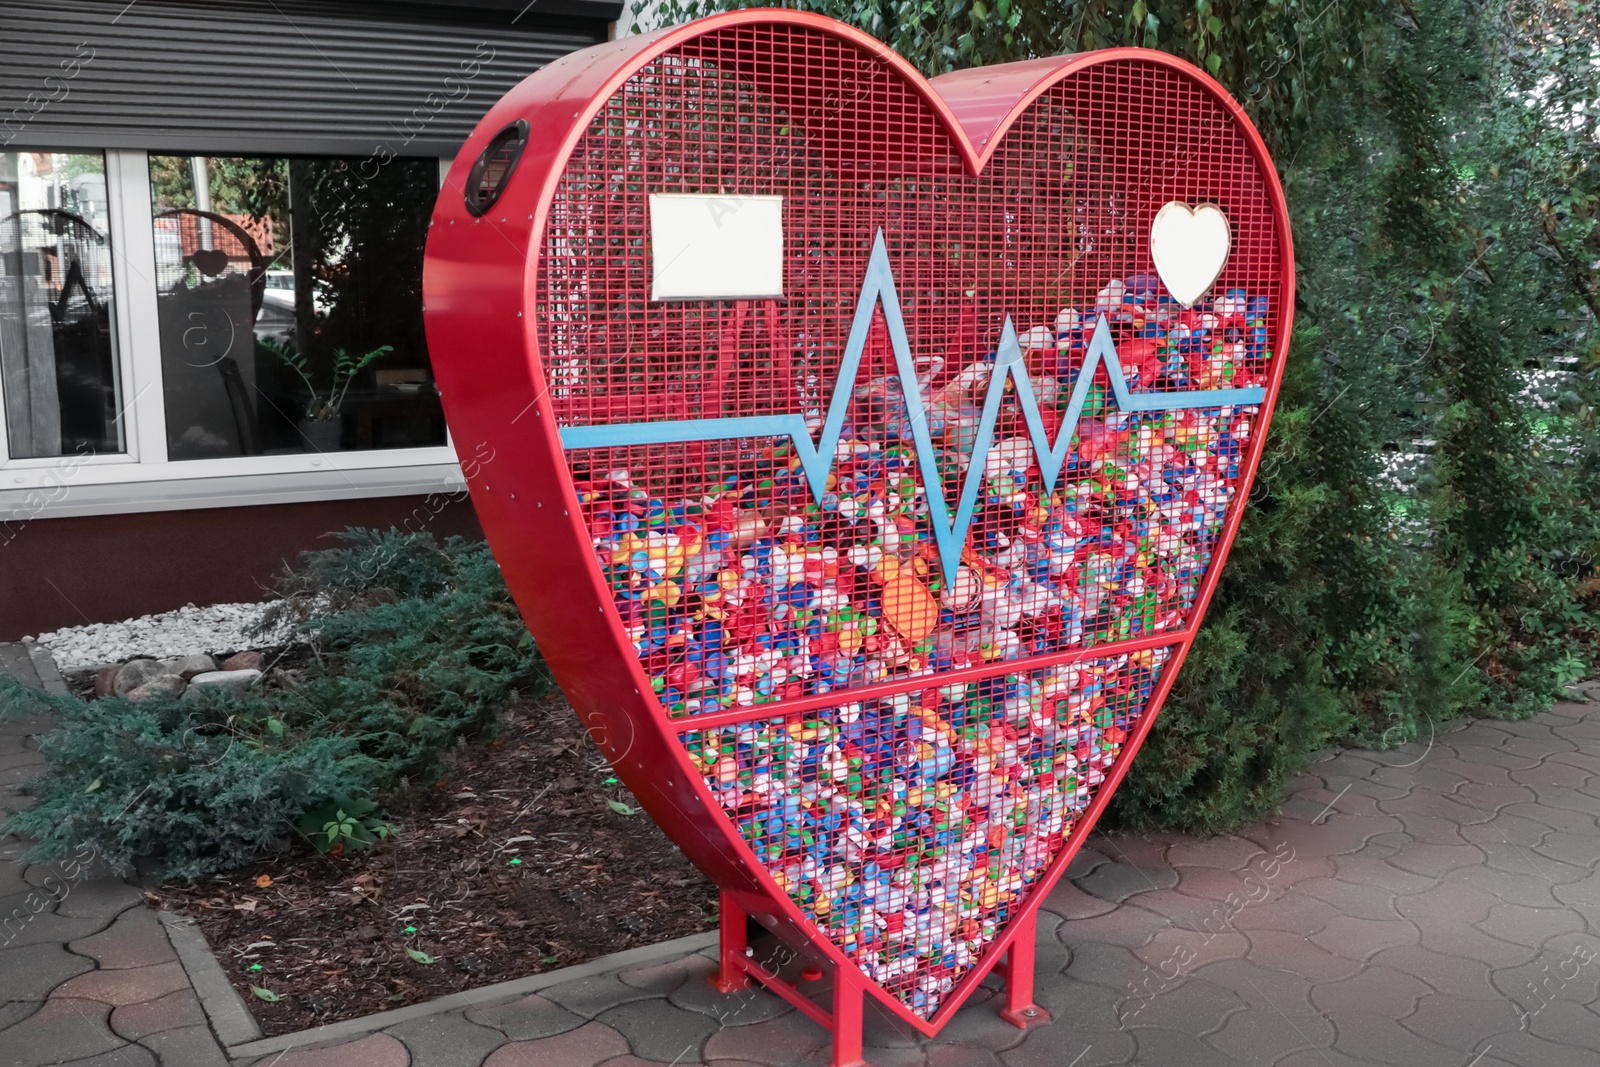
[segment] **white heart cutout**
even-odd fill
[[[1185,308],[1191,307],[1210,289],[1226,263],[1231,249],[1231,229],[1226,215],[1216,204],[1204,203],[1192,209],[1182,201],[1172,201],[1164,205],[1156,215],[1151,227],[1150,242],[1151,252],[1157,272],[1170,294]]]

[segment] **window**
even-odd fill
[[[124,448],[113,304],[113,284],[105,159],[100,153],[0,152],[0,393],[4,397],[6,438],[11,459],[26,459],[122,452]]]
[[[149,160],[157,296],[168,459],[181,460],[440,446],[445,444],[445,425],[427,356],[422,317],[421,279],[426,229],[438,187],[438,161],[305,158],[151,156]]]

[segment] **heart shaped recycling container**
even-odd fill
[[[818,15],[744,10],[575,52],[530,76],[491,109],[450,169],[431,224],[425,278],[427,336],[450,427],[483,528],[541,651],[591,735],[646,810],[723,893],[723,989],[754,975],[836,1030],[836,1062],[855,1062],[862,995],[932,1035],[998,964],[1013,987],[1007,1018],[1028,1024],[1034,915],[1130,766],[1195,634],[1247,500],[1288,349],[1295,275],[1286,207],[1270,156],[1242,109],[1202,71],[1159,52],[1119,49],[968,70],[928,80],[871,37]],[[742,950],[745,915],[773,930],[808,973],[832,979],[833,1008]]]

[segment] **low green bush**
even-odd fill
[[[0,688],[0,714],[51,711],[59,725],[41,741],[48,768],[36,783],[37,801],[30,810],[12,815],[2,829],[36,838],[33,858],[50,861],[87,844],[119,871],[137,866],[157,876],[195,876],[235,867],[296,840],[306,817],[331,808],[369,807],[417,776],[431,774],[451,747],[493,731],[499,711],[520,694],[546,686],[547,674],[485,544],[457,538],[440,545],[430,535],[348,529],[335,549],[306,554],[280,585],[283,598],[273,614],[295,618],[315,657],[285,685],[134,702],[120,696],[91,701],[48,697],[14,683]]]

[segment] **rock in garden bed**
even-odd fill
[[[46,647],[63,673],[141,658],[162,660],[202,653],[212,654],[284,644],[291,638],[292,624],[286,621],[268,633],[256,633],[265,612],[277,602],[196,606],[191,604],[173,611],[114,622],[65,628],[38,636],[37,641]]]
[[[382,811],[401,833],[372,851],[328,856],[303,843],[287,855],[222,876],[158,887],[162,907],[186,910],[197,919],[220,962],[268,1035],[292,1032],[574,964],[608,953],[714,929],[716,891],[649,820],[590,743],[563,697],[554,693],[512,708],[497,741],[466,747],[450,758],[448,771],[433,781],[416,783]]]

